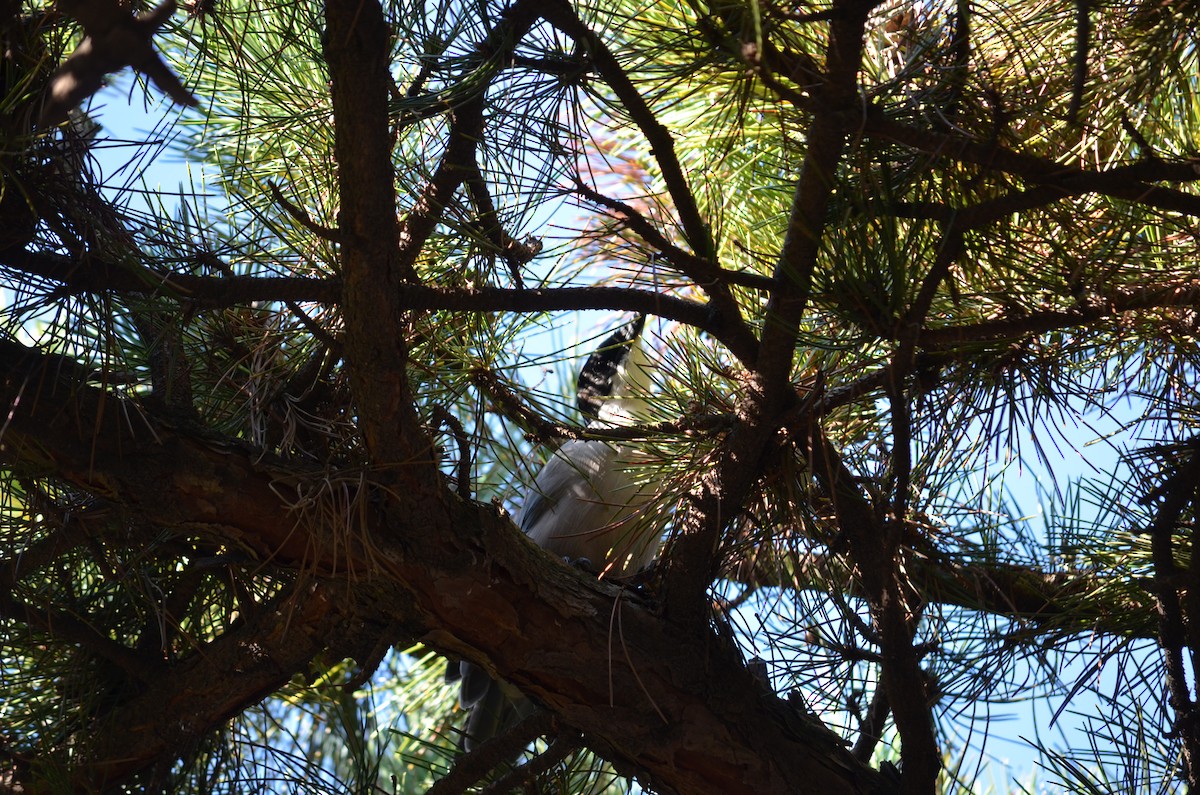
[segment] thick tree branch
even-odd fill
[[[407,377],[407,325],[395,297],[402,283],[417,281],[411,256],[401,257],[392,161],[392,139],[388,116],[388,100],[392,86],[387,22],[378,0],[330,0],[325,5],[326,29],[323,45],[331,79],[340,208],[339,221],[343,283],[344,346],[361,430],[371,461],[378,466],[413,465],[394,470],[393,476],[405,479],[407,487],[430,493],[434,468],[431,442],[419,426]]]
[[[727,346],[732,354],[744,363],[753,361],[756,349],[755,341],[746,335],[739,319],[713,312],[710,306],[670,295],[632,288],[606,286],[513,290],[498,288],[460,289],[406,285],[399,290],[399,300],[406,309],[459,309],[464,310],[530,312],[602,309],[642,313],[677,321],[706,332]]]
[[[354,605],[343,604],[345,589],[309,584],[290,589],[290,595],[249,619],[245,625],[224,634],[146,684],[137,695],[95,720],[69,759],[41,758],[34,767],[50,772],[45,780],[34,776],[31,792],[54,791],[54,769],[71,770],[73,792],[98,791],[157,761],[183,752],[204,736],[287,683],[295,674],[305,671],[313,658],[329,649],[345,658],[360,653],[364,644],[373,640],[380,627],[363,624],[353,613]]]
[[[130,295],[168,295],[198,308],[217,308],[261,301],[308,301],[336,304],[340,295],[341,280],[297,277],[201,276],[119,266],[97,258],[80,261],[59,254],[18,252],[7,255],[5,264],[21,271],[63,283],[65,292]],[[513,290],[498,288],[458,289],[407,283],[397,289],[398,302],[404,310],[442,310],[535,312],[597,309],[645,313],[677,321],[705,331],[724,343],[747,366],[754,362],[757,348],[744,342],[738,328],[703,304],[650,291],[613,287],[583,287]],[[1156,286],[1118,288],[1074,309],[1033,312],[1025,316],[922,329],[919,346],[924,350],[947,351],[963,346],[1080,326],[1129,312],[1176,308],[1200,308],[1200,282],[1185,282]],[[846,394],[844,386],[830,392],[825,401],[840,405],[881,387],[884,375],[876,375]]]
[[[50,472],[104,499],[128,492],[139,492],[138,510],[166,526],[188,528],[266,559],[279,555],[293,562],[324,559],[330,550],[309,546],[312,540],[295,533],[297,520],[280,501],[279,493],[295,493],[295,482],[316,474],[291,463],[279,473],[284,480],[276,485],[266,474],[271,466],[237,442],[170,432],[143,413],[140,407],[84,384],[90,373],[67,358],[43,355],[12,342],[0,341],[0,404],[8,413],[0,440],[0,459],[26,470]]]
[[[199,276],[120,265],[96,258],[79,261],[57,254],[19,252],[8,255],[4,265],[64,284],[62,292],[129,295],[167,295],[196,308],[217,308],[262,301],[340,303],[343,282],[337,278],[321,279],[299,277]],[[440,310],[536,312],[598,309],[643,313],[681,322],[706,332],[725,344],[740,361],[749,365],[756,357],[756,342],[738,318],[714,312],[709,305],[646,290],[602,286],[535,289],[473,288],[451,288],[404,282],[396,287],[395,299],[401,310]]]
[[[1162,499],[1149,530],[1151,541],[1159,622],[1159,640],[1164,659],[1164,671],[1171,708],[1174,712],[1173,731],[1181,737],[1185,772],[1191,790],[1200,787],[1200,721],[1196,702],[1189,688],[1184,662],[1184,650],[1189,648],[1183,605],[1178,588],[1179,570],[1174,557],[1174,538],[1181,515],[1200,493],[1200,455],[1193,449],[1187,462],[1172,473],[1161,489]]]
[[[826,58],[827,72],[825,83],[817,89],[814,113],[805,138],[805,153],[774,275],[777,286],[768,302],[757,371],[769,400],[776,403],[784,392],[783,385],[789,381],[799,325],[807,305],[837,168],[844,148],[846,135],[853,120],[847,111],[859,105],[857,76],[862,60],[864,27],[872,2],[844,1],[836,4],[838,14],[831,22]]]
[[[340,296],[340,282],[336,280],[301,277],[229,276],[214,277],[172,272],[115,262],[100,257],[88,256],[82,259],[48,252],[9,251],[4,254],[1,266],[63,284],[58,294],[102,293],[168,296],[200,308],[218,308],[264,301],[311,301],[334,304]]]
[[[911,587],[899,577],[905,554],[900,545],[899,521],[883,517],[859,491],[854,477],[816,422],[806,419],[790,430],[801,444],[814,475],[833,504],[840,531],[845,537],[871,607],[882,655],[880,674],[901,737],[904,766],[904,793],[932,793],[941,765],[919,656],[912,643],[916,624]]]
[[[253,450],[187,434],[139,414],[134,405],[58,376],[59,361],[5,342],[0,345],[0,403],[8,420],[1,442],[8,466],[54,475],[126,506],[136,519],[233,544],[274,565],[326,575],[341,608],[332,611],[318,599],[293,617],[279,652],[265,668],[245,678],[222,673],[236,654],[244,666],[246,650],[234,635],[218,641],[230,655],[197,655],[188,665],[212,666],[171,686],[166,677],[146,694],[147,701],[196,709],[196,720],[185,722],[186,737],[193,737],[274,689],[324,644],[331,627],[348,616],[375,627],[397,626],[436,649],[478,662],[523,690],[588,737],[603,754],[643,772],[660,791],[695,793],[830,793],[879,791],[883,780],[853,760],[841,743],[812,719],[799,715],[756,682],[736,652],[713,634],[681,630],[611,584],[595,581],[538,550],[490,506],[460,502],[447,489],[432,503],[419,494],[359,496],[350,533],[345,520],[319,525],[320,511],[294,512],[280,495],[306,493],[304,483],[328,477],[269,462]],[[123,775],[149,763],[149,754],[171,754],[183,735],[151,739],[160,727],[151,721],[136,743],[137,762],[105,745],[97,746],[88,769],[101,776]],[[619,612],[623,661],[613,661],[609,644],[614,611]],[[196,689],[224,683],[220,694]]]
[[[726,523],[739,508],[761,473],[760,463],[794,393],[789,384],[799,325],[806,305],[835,171],[844,145],[846,118],[838,109],[857,103],[857,73],[861,61],[863,28],[870,3],[844,2],[838,4],[839,15],[833,24],[827,58],[831,68],[828,83],[823,89],[823,110],[815,114],[806,136],[806,149],[783,245],[773,279],[775,286],[768,299],[758,356],[737,411],[742,424],[726,438],[716,461],[689,496],[688,507],[678,523],[665,585],[666,610],[680,621],[699,623],[703,615],[704,595],[715,573],[719,540]]]

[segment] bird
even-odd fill
[[[538,473],[513,521],[543,549],[604,576],[632,576],[650,564],[657,554],[661,539],[658,527],[643,516],[660,484],[641,463],[648,457],[634,445],[591,439],[574,439],[561,444]],[[577,378],[576,403],[592,431],[633,425],[651,418],[646,398],[651,386],[651,366],[641,339],[646,317],[640,314],[611,333],[585,363]],[[459,704],[470,711],[460,745],[464,752],[495,736],[499,736],[534,711],[534,705],[515,688],[492,678],[476,664],[464,661],[458,665],[461,678]]]

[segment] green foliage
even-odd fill
[[[577,364],[614,319],[612,294],[656,293],[664,309],[650,325],[658,359],[645,475],[665,483],[651,509],[670,551],[763,379],[732,343],[731,325],[764,339],[779,328],[779,285],[803,282],[779,437],[723,520],[711,589],[718,623],[746,654],[765,658],[773,690],[790,694],[876,764],[897,757],[902,731],[870,715],[883,690],[880,618],[844,522],[845,501],[814,468],[804,422],[820,427],[874,522],[902,529],[894,563],[941,755],[943,792],[971,791],[995,766],[989,735],[1012,704],[1043,703],[1073,731],[1024,737],[1053,786],[1076,792],[1167,792],[1186,771],[1157,643],[1154,526],[1169,481],[1196,456],[1197,166],[1200,115],[1194,3],[885,3],[869,14],[855,107],[840,108],[846,145],[836,163],[817,162],[808,138],[825,109],[832,6],[663,0],[572,4],[605,51],[542,20],[508,52],[491,40],[505,19],[502,3],[385,3],[393,87],[388,106],[398,218],[432,212],[435,227],[412,261],[418,287],[404,316],[407,384],[448,489],[510,508],[563,428],[580,424],[569,397]],[[373,473],[345,354],[344,250],[335,122],[321,3],[218,0],[155,40],[203,107],[165,118],[154,153],[182,155],[208,182],[138,209],[92,159],[103,143],[81,113],[58,132],[16,123],[67,48],[69,23],[7,17],[0,200],[0,335],[70,359],[88,383],[221,449],[251,449],[295,477],[294,514],[370,549],[370,528],[359,527],[357,486]],[[4,457],[0,519],[0,778],[54,757],[162,667],[188,659],[324,569],[282,566],[185,526],[147,527],[120,494],[79,488],[49,450]],[[191,792],[423,792],[454,766],[462,715],[430,647],[364,653],[376,670],[325,658],[197,745],[176,749],[126,785]],[[540,777],[542,791],[623,791],[631,786],[583,744]],[[469,131],[474,166],[440,207],[427,208],[471,105],[482,97],[482,135]],[[1176,519],[1169,560],[1194,577],[1193,502]],[[795,227],[797,184],[827,184],[819,229]],[[1040,478],[1041,521],[1012,492],[1026,465]],[[785,257],[790,238],[816,236],[811,274]],[[204,280],[223,280],[228,294],[202,294]],[[549,744],[536,741],[521,759],[542,759]],[[51,789],[73,786],[66,773],[50,771]],[[250,294],[273,278],[279,293]]]

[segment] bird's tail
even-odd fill
[[[534,710],[533,704],[513,688],[492,678],[481,668],[464,660],[460,665],[461,683],[459,700],[462,707],[470,711],[460,745],[463,752],[470,751],[487,740],[503,735]]]

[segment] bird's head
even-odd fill
[[[631,321],[615,330],[588,359],[579,373],[577,388],[577,405],[590,426],[605,427],[630,425],[649,420],[649,408],[644,399],[651,385],[650,366],[641,337],[646,317],[639,315]]]

